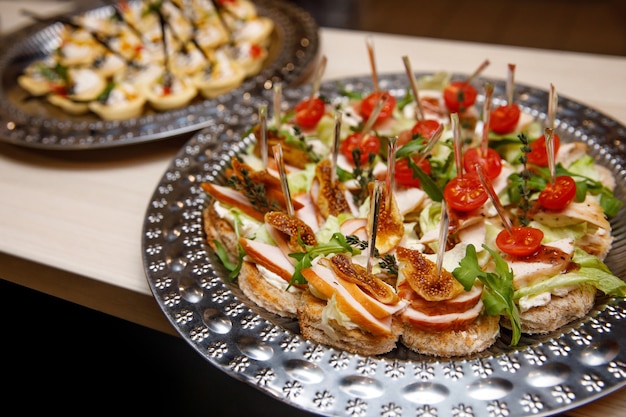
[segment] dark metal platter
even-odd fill
[[[228,278],[225,270],[205,241],[201,216],[208,200],[199,183],[206,181],[225,182],[223,171],[233,155],[244,151],[253,139],[245,134],[257,120],[256,106],[272,99],[266,91],[265,96],[251,97],[245,106],[228,109],[216,123],[199,132],[182,147],[162,177],[148,205],[141,238],[144,267],[149,286],[163,312],[184,339],[205,359],[232,377],[250,384],[268,395],[297,408],[327,416],[439,416],[494,417],[551,416],[588,403],[626,386],[626,301],[602,296],[587,317],[548,335],[523,337],[516,348],[509,347],[510,334],[504,331],[499,341],[485,352],[469,357],[442,359],[419,355],[401,347],[383,356],[363,357],[313,343],[302,338],[296,321],[277,317],[256,306]],[[555,129],[563,141],[582,141],[589,145],[591,155],[616,176],[615,197],[626,202],[626,127],[609,117],[574,100],[560,96]],[[611,221],[615,240],[606,262],[616,276],[626,279],[626,213],[624,207]],[[541,120],[546,118],[548,92],[516,84],[516,101],[524,111]],[[371,78],[363,76],[322,83],[321,94],[330,98],[338,95],[340,88],[371,92]],[[407,89],[406,74],[390,74],[380,77],[380,87],[402,96]],[[285,100],[291,105],[308,95],[307,86],[285,90]],[[505,97],[505,86],[502,80],[486,80],[495,85],[495,97]]]
[[[52,20],[47,24],[40,22],[10,35],[15,41],[0,50],[0,141],[28,147],[65,150],[78,150],[119,146],[167,138],[202,129],[220,117],[222,112],[246,95],[257,95],[277,82],[295,86],[306,78],[314,65],[319,51],[319,37],[317,24],[309,14],[295,5],[285,1],[259,0],[255,2],[259,15],[272,19],[275,25],[268,57],[260,73],[245,80],[240,87],[215,99],[209,100],[198,97],[187,107],[169,111],[158,112],[147,109],[142,116],[122,121],[105,121],[92,114],[77,116],[70,115],[43,100],[29,99],[27,92],[17,85],[16,79],[27,65],[48,55],[58,46],[62,24]],[[110,16],[113,6],[103,6],[98,8],[75,12],[74,14],[92,14],[96,16]]]

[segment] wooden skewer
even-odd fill
[[[267,169],[268,163],[268,148],[267,125],[267,104],[263,103],[259,105],[258,112],[260,131],[260,144],[262,163],[263,167]]]
[[[552,128],[545,128],[544,133],[548,163],[550,178],[550,183],[554,184],[556,176],[556,159],[554,143],[554,132]]]
[[[281,186],[285,200],[287,211],[288,216],[294,216],[294,209],[288,184],[285,168],[283,156],[282,147],[280,144],[275,144],[273,148],[274,157],[278,168]]]
[[[396,160],[395,156],[397,147],[398,136],[388,138],[387,168],[386,187],[387,194],[386,197],[386,209],[390,210],[393,195],[393,191],[395,184],[395,170]]]
[[[377,72],[375,59],[373,42],[371,36],[367,36],[366,42],[371,69],[372,75],[372,79],[373,87],[374,91],[378,91],[379,89]]]
[[[445,200],[442,200],[441,215],[440,227],[439,232],[439,238],[437,254],[436,260],[437,272],[438,276],[440,276],[442,271],[443,261],[446,250],[448,234],[449,232],[449,217]]]
[[[279,129],[281,125],[281,118],[282,110],[281,112],[282,104],[282,83],[275,83],[273,89],[273,113],[274,125],[276,129]]]
[[[375,258],[376,246],[376,238],[378,223],[379,210],[383,188],[383,184],[379,181],[375,181],[373,190],[370,201],[370,208],[368,220],[368,224],[370,232],[369,249],[367,265],[366,269],[368,274],[372,272],[372,265]]]
[[[512,106],[513,102],[513,101],[515,81],[514,81],[516,65],[514,64],[508,64],[508,74],[506,87],[507,95],[507,104]]]
[[[465,82],[467,84],[472,83],[470,82],[479,75],[490,63],[490,62],[487,58],[475,71],[473,74],[471,74]]]
[[[483,108],[483,126],[481,144],[481,155],[486,158],[488,151],[488,141],[490,121],[490,117],[492,108],[492,104],[493,94],[494,89],[493,85],[489,83],[485,85],[485,100]]]
[[[402,57],[407,75],[410,85],[412,91],[414,96],[416,105],[415,110],[415,118],[419,121],[424,119],[424,112],[423,107],[419,98],[419,91],[417,86],[417,82],[414,75],[409,58],[406,55]]]
[[[337,162],[340,146],[340,137],[342,117],[342,111],[336,111],[334,119],[334,130],[333,143],[331,165],[331,186],[335,186],[334,185],[337,179],[337,171],[336,173]]]
[[[428,155],[430,151],[439,140],[443,133],[444,128],[443,124],[439,124],[437,130],[433,133],[431,137],[424,147],[420,150],[419,157],[416,161],[416,164],[418,164]]]
[[[318,94],[319,90],[324,73],[326,68],[327,62],[327,58],[324,54],[321,59],[314,78],[311,91],[309,97],[309,109],[312,105],[313,100]]]
[[[370,116],[367,120],[361,132],[362,136],[366,136],[373,127],[379,115],[387,100],[387,98],[383,93],[379,99]]]
[[[483,167],[479,164],[475,164],[476,171],[479,179],[483,187],[486,191],[492,202],[497,212],[500,217],[505,228],[512,235],[512,224],[492,185],[485,173]]]
[[[457,172],[457,176],[463,177],[463,171],[462,148],[460,126],[458,115],[457,113],[453,113],[450,115],[451,121],[453,134],[454,146],[455,157],[455,161]]]
[[[555,125],[556,113],[558,106],[558,95],[554,85],[550,84],[549,96],[548,109],[548,128],[554,129]]]

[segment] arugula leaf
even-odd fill
[[[433,201],[440,202],[443,200],[443,192],[442,190],[429,175],[424,172],[412,159],[413,158],[408,158],[408,164],[413,172],[413,176],[418,178],[422,189]]]
[[[466,291],[469,291],[477,278],[484,284],[482,299],[485,306],[485,310],[488,315],[494,315],[507,314],[512,325],[512,337],[510,345],[513,346],[517,344],[521,336],[521,327],[518,307],[513,300],[514,293],[513,282],[513,274],[507,263],[500,255],[483,244],[482,247],[490,253],[495,262],[495,272],[487,272],[483,271],[478,262],[476,250],[473,244],[469,244],[466,249],[466,255],[461,261],[458,267],[452,272],[455,277],[464,287]]]
[[[319,244],[314,246],[306,245],[300,241],[306,252],[299,252],[291,253],[288,255],[296,260],[295,271],[293,275],[289,286],[296,284],[307,284],[306,278],[302,275],[301,271],[312,266],[312,261],[319,256],[326,256],[330,254],[344,253],[348,253],[352,255],[357,255],[361,253],[360,249],[352,247],[348,242],[345,236],[339,232],[335,232],[332,236],[329,242]]]

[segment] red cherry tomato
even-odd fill
[[[519,121],[521,113],[519,106],[515,104],[510,104],[497,107],[491,112],[490,117],[489,126],[492,131],[497,134],[506,134],[514,131]]]
[[[496,244],[501,251],[512,256],[527,256],[536,252],[540,247],[544,235],[541,230],[531,227],[522,226],[520,227],[513,227],[511,234],[505,228],[496,236]]]
[[[374,135],[366,135],[364,138],[360,132],[356,132],[346,137],[340,146],[340,150],[345,157],[353,164],[356,165],[352,153],[357,147],[360,151],[360,164],[364,165],[368,162],[369,154],[378,154],[380,150],[381,144],[379,138]]]
[[[386,91],[377,91],[370,94],[362,100],[360,111],[361,115],[364,119],[368,119],[372,113],[378,102],[380,100],[384,97],[386,98],[386,102],[383,106],[376,120],[377,123],[387,119],[391,116],[396,105],[396,98]]]
[[[420,187],[421,185],[419,179],[413,177],[413,171],[409,164],[408,158],[402,158],[396,162],[395,169],[394,177],[396,182],[401,185],[408,187]],[[417,162],[418,167],[427,174],[430,174],[431,170],[430,164],[426,158],[423,158],[418,164]],[[420,157],[416,157],[412,160],[415,162]]]
[[[482,156],[480,148],[470,148],[463,154],[465,172],[470,173],[476,172],[475,166],[477,163],[481,165],[487,177],[492,180],[498,177],[502,169],[501,158],[497,152],[491,148],[488,148],[486,156]]]
[[[527,156],[527,161],[532,164],[545,167],[548,166],[548,159],[545,134],[540,137],[529,145],[531,150],[531,151]],[[553,146],[555,154],[558,152],[560,144],[560,140],[559,136],[555,133],[552,138],[553,142]]]
[[[480,207],[487,201],[488,195],[483,187],[477,174],[468,173],[462,176],[458,176],[449,181],[444,188],[443,195],[445,200],[449,206],[456,210],[464,212],[468,212]]]
[[[548,183],[544,189],[540,192],[538,200],[540,205],[545,208],[551,210],[562,210],[575,199],[576,191],[576,184],[572,177],[565,175],[556,177],[554,183]]]
[[[311,99],[306,99],[302,101],[295,106],[295,120],[299,127],[306,128],[312,128],[316,126],[324,114],[325,110],[325,105],[324,101],[318,98]]]
[[[463,81],[453,81],[445,87],[443,94],[444,101],[448,111],[452,113],[459,112],[463,112],[475,103],[477,96],[477,91],[473,86]]]
[[[411,133],[414,135],[419,135],[423,138],[427,140],[431,138],[435,132],[439,127],[440,123],[438,121],[430,119],[425,119],[417,122],[412,128]]]

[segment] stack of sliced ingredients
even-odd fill
[[[549,334],[588,314],[600,293],[616,297],[626,296],[626,283],[614,275],[603,262],[613,242],[609,220],[624,205],[612,195],[615,181],[609,170],[595,163],[583,142],[562,143],[554,128],[559,97],[551,85],[547,120],[535,120],[515,103],[514,82],[515,64],[508,67],[506,103],[495,106],[494,87],[480,81],[479,73],[490,63],[486,59],[470,77],[453,81],[446,72],[416,79],[407,57],[403,57],[407,75],[407,89],[400,93],[379,88],[372,42],[366,42],[372,66],[372,89],[325,97],[318,95],[325,62],[323,58],[308,96],[285,112],[279,89],[274,96],[274,117],[267,119],[266,108],[260,109],[260,124],[251,127],[257,141],[246,152],[233,158],[226,172],[227,184],[202,183],[209,199],[203,215],[207,240],[246,296],[270,313],[297,319],[303,338],[360,355],[382,355],[402,345],[421,354],[443,357],[462,357],[486,350],[500,338],[515,347],[523,334]],[[485,98],[480,109],[475,100],[482,94]]]
[[[185,107],[197,96],[211,99],[239,87],[246,78],[259,73],[267,57],[274,25],[271,19],[258,15],[254,3],[248,0],[215,1],[211,0],[139,0],[117,2],[111,5],[111,15],[107,16],[85,14],[62,19],[59,46],[49,55],[28,65],[18,77],[18,84],[31,95],[45,100],[72,115],[92,113],[105,120],[119,120],[140,116],[148,106],[157,112]],[[30,17],[41,20],[36,14],[28,13]]]

